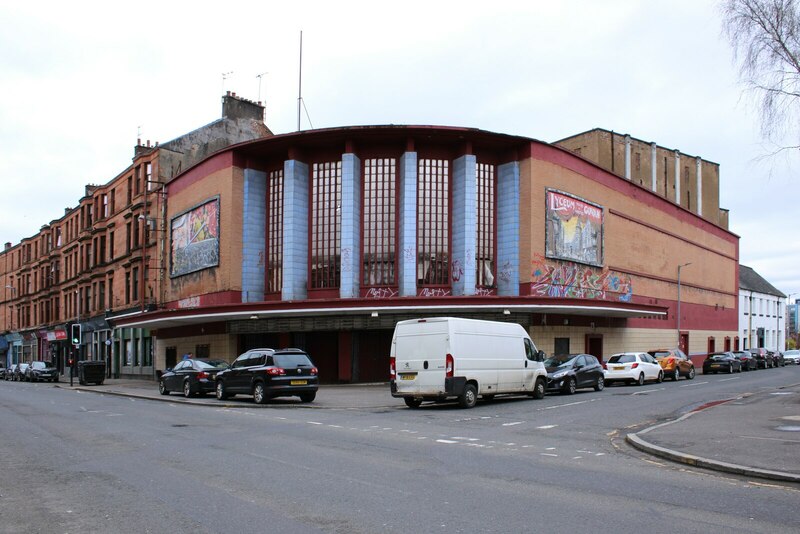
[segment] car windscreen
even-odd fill
[[[290,367],[313,366],[307,355],[303,354],[275,354],[273,358],[276,366],[281,367]]]
[[[620,355],[614,355],[609,359],[608,363],[629,363],[636,362],[636,358],[634,355],[626,354]]]
[[[557,367],[568,367],[572,366],[573,360],[577,358],[577,356],[565,355],[557,355],[546,359],[544,362],[544,366],[548,368]]]
[[[666,357],[670,355],[671,354],[667,351],[655,351],[647,353],[649,354],[656,359]]]
[[[32,361],[31,367],[34,369],[45,369],[47,366],[45,362],[37,361],[33,362]]]

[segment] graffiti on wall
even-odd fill
[[[548,189],[546,193],[546,256],[550,258],[568,260],[596,266],[602,266],[603,258],[603,206],[596,205],[567,194]]]
[[[531,294],[544,297],[574,298],[608,300],[630,302],[632,297],[632,281],[629,275],[608,270],[569,262],[551,261],[537,254],[532,263]]]
[[[171,256],[170,276],[174,277],[219,265],[219,199],[215,198],[191,209],[171,219],[171,234],[170,238]]]

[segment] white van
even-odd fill
[[[409,320],[398,322],[394,332],[390,354],[391,396],[403,398],[408,407],[417,408],[424,401],[441,401],[455,396],[462,407],[471,408],[476,404],[478,394],[488,400],[499,394],[527,394],[534,398],[543,398],[546,386],[545,354],[537,349],[524,328],[520,324],[446,317]]]

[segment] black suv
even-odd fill
[[[271,398],[289,396],[299,396],[302,402],[312,402],[315,398],[319,383],[318,370],[305,352],[299,349],[279,349],[262,348],[250,350],[238,357],[229,368],[221,371],[216,375],[216,397],[222,401],[236,394],[245,394],[252,395],[256,403],[262,404]]]
[[[42,361],[33,361],[27,369],[25,379],[31,382],[43,381],[58,382],[59,380],[59,373],[57,368],[53,366],[48,362]]]

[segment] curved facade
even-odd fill
[[[386,381],[392,329],[398,320],[429,315],[451,315],[520,322],[545,352],[589,352],[603,359],[614,352],[677,346],[680,331],[688,352],[704,352],[712,339],[718,347],[737,343],[738,237],[657,194],[561,148],[532,139],[461,128],[410,126],[369,126],[299,132],[238,144],[215,154],[169,181],[161,192],[167,203],[159,226],[165,230],[155,267],[162,273],[156,311],[133,311],[110,319],[115,328],[147,328],[155,338],[154,367],[161,370],[186,351],[231,359],[248,348],[299,346],[311,353],[325,382]]]

